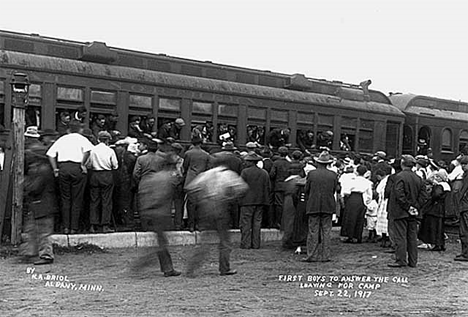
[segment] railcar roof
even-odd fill
[[[150,53],[114,47],[108,47],[104,42],[81,42],[61,39],[33,34],[26,34],[0,30],[0,49],[15,51],[39,55],[50,56],[75,60],[85,60],[83,51],[95,45],[93,53],[87,56],[88,61],[142,69],[147,69],[171,73],[175,73],[198,77],[252,84],[269,87],[284,88],[291,90],[303,90],[332,96],[336,95],[344,99],[353,100],[361,100],[363,92],[359,85],[324,79],[304,77],[309,83],[307,89],[288,87],[288,83],[296,74],[292,75],[264,70],[260,70],[214,63],[210,61],[200,61],[160,54]],[[391,104],[388,97],[380,91],[369,89],[370,99],[375,102]],[[94,55],[97,49],[98,54]]]
[[[421,95],[409,94],[394,94],[389,96],[389,98],[394,106],[406,113],[411,113],[450,119],[467,121],[468,103],[459,101],[443,99]]]
[[[228,82],[220,80],[196,77],[120,66],[113,66],[104,64],[85,62],[54,57],[7,51],[0,51],[0,66],[33,71],[55,73],[61,73],[80,76],[102,78],[107,78],[118,81],[137,82],[151,86],[155,85],[183,89],[188,89],[218,93],[228,95],[243,96],[253,98],[268,99],[289,102],[327,106],[332,106],[337,108],[350,109],[357,111],[379,113],[403,118],[404,114],[397,108],[389,104],[367,101],[356,101],[344,99],[336,96],[262,86],[252,85],[235,82]]]

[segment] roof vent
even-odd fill
[[[91,43],[91,44],[87,46],[83,46],[82,50],[82,54],[79,60],[85,61],[109,64],[116,61],[118,57],[117,53],[110,50],[104,42],[96,42],[96,41]]]
[[[293,89],[294,90],[299,90],[304,91],[313,89],[312,88],[312,82],[307,79],[304,74],[294,74],[287,80],[285,84],[285,88]]]

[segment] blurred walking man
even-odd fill
[[[248,190],[248,185],[244,182],[240,176],[226,167],[226,163],[221,155],[220,157],[216,156],[213,163],[215,167],[199,175],[191,182],[186,187],[188,194],[200,207],[200,225],[202,230],[215,229],[219,236],[219,269],[220,275],[232,275],[238,272],[230,268],[230,256],[231,250],[229,232],[229,226],[230,216],[226,208],[231,200],[237,198]],[[201,267],[203,261],[209,251],[209,246],[203,240],[203,235],[201,245],[197,247],[194,254],[188,263],[187,276],[193,277],[195,270]]]

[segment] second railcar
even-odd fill
[[[460,153],[468,154],[468,103],[412,94],[392,94],[389,97],[393,104],[406,114],[406,120],[403,131],[403,153],[418,155],[417,154],[427,155],[431,153],[436,160],[444,160],[448,162],[453,159]]]

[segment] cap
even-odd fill
[[[105,131],[101,131],[99,132],[98,133],[98,139],[111,139],[111,136],[109,132]]]
[[[285,154],[289,153],[289,151],[287,147],[281,146],[280,148],[279,146],[278,152],[281,154]]]
[[[256,143],[254,142],[248,142],[246,145],[247,148],[249,148],[253,149],[258,147]]]
[[[175,120],[175,124],[179,125],[180,126],[185,126],[185,122],[182,118],[178,118]]]
[[[263,158],[255,153],[250,153],[252,154],[247,154],[244,158],[245,161],[261,161],[262,159]]]
[[[183,146],[179,143],[172,143],[171,146],[173,149],[177,149],[177,150],[181,151],[183,150]]]
[[[415,165],[416,163],[416,159],[411,155],[402,155],[401,159],[401,163],[406,166],[411,167]]]

